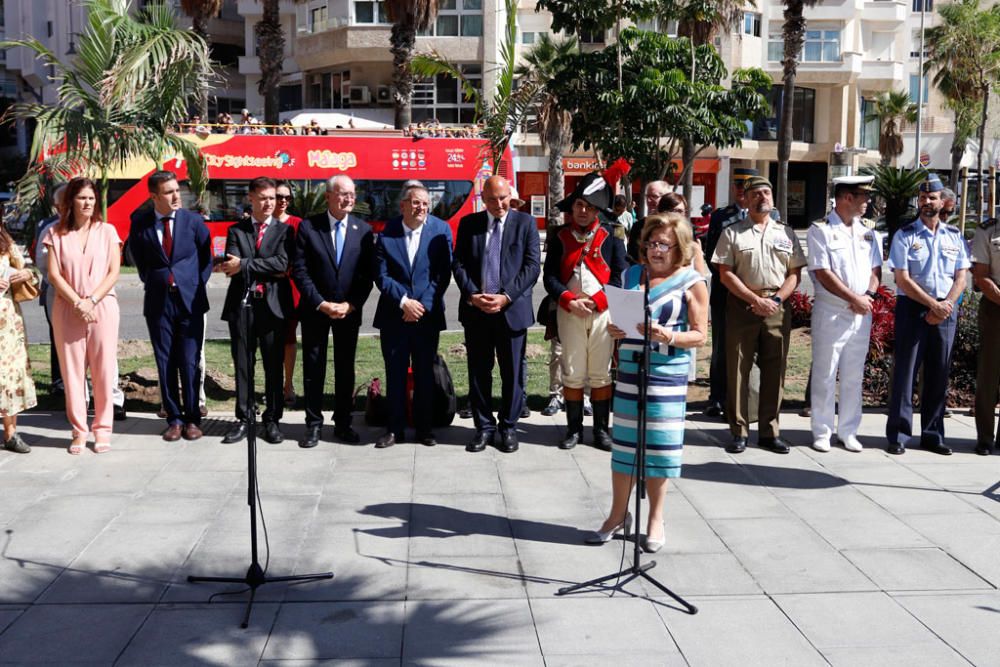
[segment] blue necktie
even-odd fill
[[[500,282],[500,258],[501,244],[500,221],[497,217],[493,222],[491,235],[488,242],[486,250],[485,267],[483,285],[483,291],[487,294],[497,294]]]
[[[342,221],[335,221],[334,236],[335,254],[337,266],[339,267],[341,260],[343,248],[343,238],[341,232]]]

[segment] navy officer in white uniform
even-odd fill
[[[966,285],[968,271],[971,265],[965,242],[958,227],[939,222],[943,186],[938,177],[932,174],[919,186],[919,218],[900,229],[893,238],[889,259],[897,287],[897,302],[895,312],[895,358],[886,431],[889,454],[902,455],[912,435],[912,395],[914,374],[919,363],[923,365],[923,380],[920,398],[920,435],[914,439],[920,447],[942,455],[950,455],[953,451],[944,443],[944,419],[951,353],[956,330],[958,303]]]
[[[840,377],[838,435],[847,450],[859,453],[863,448],[857,437],[862,415],[862,386],[872,320],[872,306],[881,278],[881,242],[872,222],[863,219],[871,194],[872,176],[847,176],[834,179],[834,207],[826,217],[812,224],[807,235],[809,269],[815,282],[815,302],[812,318],[813,353],[811,395],[811,426],[814,449],[821,452],[830,451],[837,401],[836,387],[838,372]]]

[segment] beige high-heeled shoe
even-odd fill
[[[632,516],[630,512],[627,512],[623,521],[617,524],[607,531],[595,531],[584,539],[586,544],[595,545],[603,544],[612,540],[614,536],[622,531],[627,539],[631,535],[632,525]]]
[[[654,553],[660,550],[665,545],[665,530],[664,525],[661,521],[660,525],[662,537],[658,540],[650,539],[648,532],[644,541],[644,550],[648,553]]]

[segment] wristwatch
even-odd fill
[[[865,295],[874,300],[879,296],[876,292],[869,290],[865,291]]]
[[[780,306],[783,302],[781,298],[777,295],[773,295],[769,298]]]
[[[98,305],[99,301],[92,295],[87,297],[92,303],[94,306]]]

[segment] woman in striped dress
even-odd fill
[[[668,478],[680,477],[689,365],[691,361],[691,350],[705,343],[707,332],[708,293],[704,277],[691,266],[697,247],[693,240],[690,226],[679,213],[648,216],[641,236],[640,259],[646,268],[650,287],[649,298],[652,319],[650,371],[646,406],[647,428],[646,474],[649,509],[645,548],[649,553],[659,550],[664,544],[663,514]],[[610,324],[609,331],[613,337],[622,341],[619,350],[619,364],[614,400],[613,452],[611,461],[613,497],[611,512],[601,528],[587,539],[591,543],[604,543],[622,529],[628,535],[632,526],[628,503],[637,473],[636,464],[638,381],[638,355],[642,347],[643,325],[629,333]],[[632,266],[624,276],[625,288],[644,290],[641,266]]]

